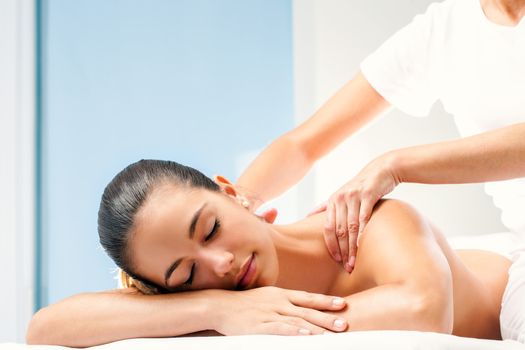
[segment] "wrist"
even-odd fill
[[[204,325],[206,326],[206,330],[213,330],[217,331],[220,327],[220,325],[227,321],[225,318],[226,317],[225,310],[226,309],[224,301],[228,291],[224,290],[202,290],[203,302],[203,306],[201,318],[204,320]]]
[[[396,186],[403,182],[407,182],[406,173],[406,167],[407,165],[406,156],[402,150],[395,150],[387,153],[383,155],[384,159],[383,158],[383,163],[386,169],[391,175],[395,179]]]

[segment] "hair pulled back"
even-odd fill
[[[170,183],[189,188],[199,188],[214,191],[219,191],[219,186],[204,174],[193,168],[172,161],[152,160],[141,160],[128,166],[116,175],[106,187],[102,196],[98,213],[98,230],[100,242],[105,251],[121,270],[119,278],[124,287],[135,287],[145,294],[154,294],[166,292],[162,288],[133,273],[128,247],[130,238],[130,233],[134,227],[136,214],[156,187],[163,183]]]

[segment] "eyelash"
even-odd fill
[[[210,233],[205,237],[205,241],[208,241],[212,239],[216,234],[221,225],[219,219],[216,218],[215,221],[214,225]],[[195,269],[195,263],[193,263],[190,271],[190,275],[186,281],[184,283],[185,287],[191,285],[194,277]]]
[[[191,284],[193,280],[195,267],[195,263],[193,263],[192,266],[190,273],[190,275],[188,279],[184,282],[184,285],[191,285]]]
[[[206,236],[204,241],[208,241],[212,239],[216,234],[218,230],[219,229],[221,224],[218,218],[216,218],[215,221],[214,225],[210,233]]]

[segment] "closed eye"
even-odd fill
[[[216,218],[215,221],[214,225],[212,229],[209,234],[205,237],[205,241],[208,241],[212,239],[216,234],[220,227],[220,222],[218,218]]]
[[[195,263],[193,263],[192,266],[190,273],[190,275],[187,280],[182,284],[186,286],[187,286],[191,285],[193,280],[195,267]]]

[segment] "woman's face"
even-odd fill
[[[133,272],[170,291],[178,291],[204,289],[246,289],[275,284],[278,274],[278,264],[276,251],[271,238],[272,230],[270,225],[260,220],[237,203],[234,198],[221,192],[217,192],[201,189],[193,189],[167,183],[158,186],[151,194],[137,214],[129,246]]]

